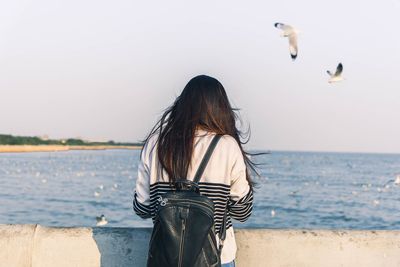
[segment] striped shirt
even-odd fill
[[[227,228],[226,237],[221,255],[221,262],[226,263],[235,259],[236,251],[236,244],[232,224],[232,219],[243,222],[248,219],[252,210],[253,194],[246,179],[246,166],[239,146],[234,138],[225,134],[217,145],[199,182],[200,193],[208,197],[213,201],[215,208],[214,217],[216,233],[220,231],[225,210],[227,209]],[[136,183],[136,189],[134,195],[133,208],[137,215],[143,218],[150,218],[155,219],[160,196],[165,193],[173,190],[168,181],[168,176],[165,170],[162,176],[159,173],[159,164],[157,156],[157,136],[152,136],[144,147],[142,153],[141,160],[138,169],[138,177]],[[187,179],[192,180],[209,145],[215,133],[198,130],[195,137],[193,153],[191,163],[189,167]]]

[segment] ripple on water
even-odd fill
[[[252,217],[244,224],[233,223],[238,227],[299,228],[324,229],[398,229],[400,225],[400,187],[390,183],[386,186],[387,181],[395,179],[400,173],[400,155],[282,152],[273,152],[272,154],[251,158],[262,164],[260,172],[263,178],[255,178],[258,185],[255,191],[255,203]],[[132,200],[140,151],[128,150],[106,150],[104,151],[75,151],[48,153],[37,153],[3,154],[0,158],[0,180],[2,184],[0,195],[0,223],[39,223],[52,226],[94,226],[96,222],[95,217],[104,214],[110,223],[105,227],[146,227],[151,225],[151,220],[143,221],[134,214],[132,208]],[[101,194],[97,197],[93,196],[95,191]],[[103,189],[98,188],[103,184]]]

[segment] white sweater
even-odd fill
[[[214,202],[215,208],[215,213],[214,217],[217,234],[220,229],[222,220],[227,204],[228,204],[226,237],[221,256],[221,263],[227,263],[235,259],[236,253],[236,245],[231,218],[238,220],[242,222],[248,219],[252,210],[253,194],[246,179],[246,166],[239,146],[234,138],[228,135],[224,135],[218,143],[199,182],[200,193],[210,198]],[[157,153],[157,136],[153,135],[144,147],[142,153],[141,160],[138,169],[138,175],[133,203],[133,207],[136,214],[143,218],[155,218],[158,202],[158,196],[172,190],[168,182],[168,176],[166,172],[163,173],[163,178],[158,174],[159,164]],[[188,175],[187,179],[192,180],[209,145],[215,133],[198,130],[195,137],[193,153],[191,163],[188,170]]]

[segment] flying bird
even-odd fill
[[[288,37],[289,41],[289,48],[291,57],[293,61],[296,59],[298,53],[297,38],[297,34],[298,32],[291,26],[286,24],[280,23],[276,23],[273,25],[277,28],[282,30],[283,31],[281,35],[283,37]]]
[[[384,185],[385,186],[391,183],[392,183],[397,186],[400,185],[400,175],[397,175],[395,179],[392,179],[386,182]]]
[[[328,70],[327,72],[330,76],[330,78],[328,82],[330,83],[342,81],[344,78],[342,76],[343,67],[342,63],[339,63],[336,69],[335,73],[330,73],[332,72]]]
[[[103,226],[107,224],[108,222],[103,214],[99,217],[96,217],[97,224],[95,225],[98,226]]]

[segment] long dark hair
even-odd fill
[[[246,178],[252,187],[251,172],[256,172],[256,164],[252,162],[248,156],[249,154],[243,150],[242,145],[248,142],[249,134],[246,141],[241,141],[242,133],[236,128],[236,122],[239,118],[235,110],[231,106],[224,88],[220,82],[216,79],[205,75],[200,75],[191,79],[172,105],[166,109],[162,116],[153,128],[150,133],[144,141],[145,145],[151,136],[158,133],[157,148],[158,158],[162,169],[166,171],[171,182],[186,178],[192,155],[194,144],[195,133],[197,128],[203,129],[221,135],[230,135],[236,140],[241,150],[246,166]]]

